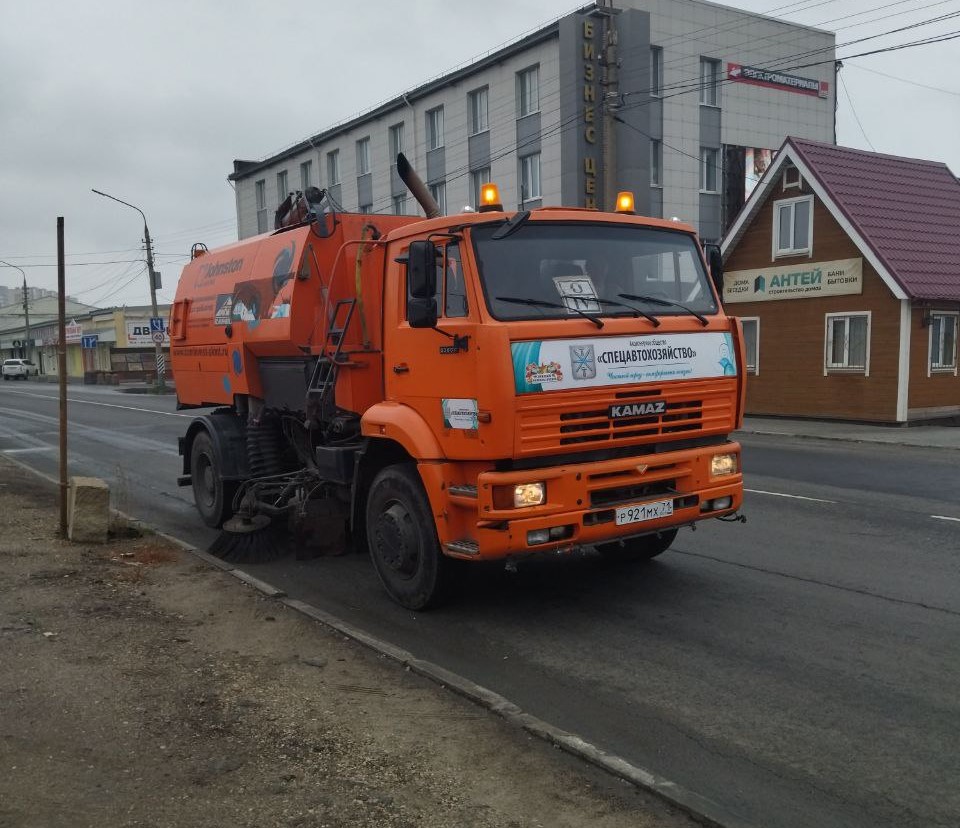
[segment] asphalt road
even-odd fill
[[[247,567],[272,583],[426,659],[432,660],[506,696],[529,712],[700,794],[746,822],[766,828],[960,825],[960,522],[943,518],[960,518],[960,452],[745,435],[748,524],[711,523],[681,534],[672,550],[650,566],[609,566],[593,554],[524,563],[516,574],[493,568],[476,572],[452,606],[422,615],[400,609],[385,597],[365,556],[348,556]],[[109,479],[119,506],[199,546],[214,538],[194,514],[189,490],[176,488],[176,442],[191,414],[174,412],[174,400],[72,386],[70,472]],[[57,412],[55,387],[31,383],[0,387],[0,451],[56,476]]]

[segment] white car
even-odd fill
[[[25,359],[18,359],[14,358],[4,360],[0,370],[5,381],[21,378],[27,380],[30,375],[35,376],[39,374],[38,366],[30,361]]]

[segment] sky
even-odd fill
[[[0,259],[23,269],[29,285],[56,289],[56,217],[64,216],[67,294],[97,306],[149,304],[149,288],[142,245],[143,222],[137,211],[91,193],[93,187],[138,206],[146,215],[163,284],[157,301],[170,302],[192,243],[202,241],[212,248],[236,240],[235,196],[227,179],[235,158],[262,159],[564,15],[580,5],[566,0],[369,0],[365,3],[228,0],[84,0],[0,0]],[[944,162],[960,176],[960,38],[937,44],[851,59],[842,71],[837,126],[840,145]],[[837,32],[838,56],[960,30],[960,0],[731,0],[727,5]],[[958,17],[843,48],[845,42],[954,12]],[[0,285],[20,285],[20,271],[0,265]]]

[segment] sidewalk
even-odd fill
[[[740,434],[751,434],[799,437],[826,440],[884,444],[960,450],[960,426],[924,425],[905,427],[827,421],[747,416]]]

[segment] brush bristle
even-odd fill
[[[286,553],[287,546],[284,534],[272,526],[252,532],[238,533],[224,531],[209,545],[208,552],[226,561],[234,563],[265,563],[278,559]]]

